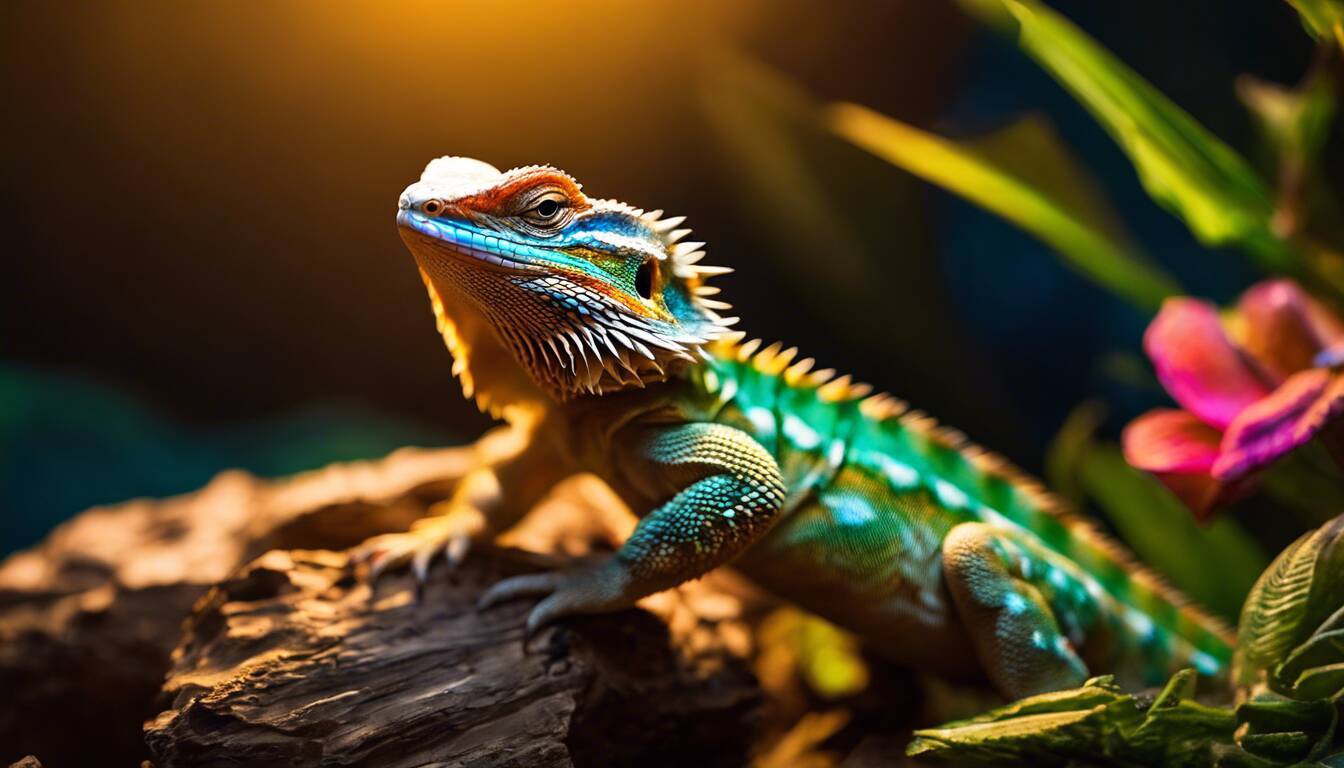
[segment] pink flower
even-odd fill
[[[1335,369],[1344,359],[1344,323],[1290,280],[1259,282],[1243,294],[1236,308],[1221,319],[1215,305],[1191,298],[1168,299],[1145,333],[1144,346],[1164,387],[1184,409],[1156,409],[1128,424],[1121,439],[1129,464],[1155,474],[1202,519],[1216,506],[1239,496],[1254,484],[1255,472],[1322,433],[1344,410],[1344,376]]]

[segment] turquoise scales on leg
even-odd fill
[[[810,369],[810,362],[791,366],[793,352],[751,344],[718,344],[690,379],[710,403],[706,416],[747,432],[776,456],[789,494],[779,523],[736,564],[748,575],[784,597],[856,630],[880,647],[886,642],[905,659],[947,667],[952,647],[974,656],[1000,689],[1018,695],[1080,684],[1091,670],[1110,670],[1135,683],[1157,684],[1178,666],[1193,666],[1206,675],[1221,674],[1231,652],[1217,621],[1198,612],[1089,524],[1061,510],[1054,499],[1002,462],[886,396],[867,397],[867,389]]]

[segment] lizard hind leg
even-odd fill
[[[951,530],[943,542],[943,574],[957,610],[987,677],[1003,695],[1010,699],[1082,685],[1088,676],[1088,667],[1078,652],[1088,630],[1097,629],[1099,606],[1077,578],[1040,545],[1014,531],[980,523],[962,523]]]

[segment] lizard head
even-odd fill
[[[716,314],[729,306],[709,298],[718,290],[704,284],[707,278],[730,270],[700,264],[702,243],[679,242],[690,231],[678,228],[683,218],[662,218],[660,211],[645,212],[622,203],[587,197],[573,178],[552,167],[529,166],[502,173],[483,161],[447,156],[430,162],[419,180],[401,194],[397,222],[402,237],[418,264],[465,390],[484,407],[497,400],[478,367],[485,328],[539,388],[559,399],[609,392],[661,380],[686,361],[695,360],[702,345],[727,333],[734,320]]]

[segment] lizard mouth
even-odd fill
[[[528,273],[542,271],[542,267],[531,262],[526,254],[522,253],[528,246],[491,235],[483,234],[442,219],[431,218],[415,211],[402,209],[398,211],[397,222],[400,233],[409,246],[423,245],[481,265],[516,273]]]

